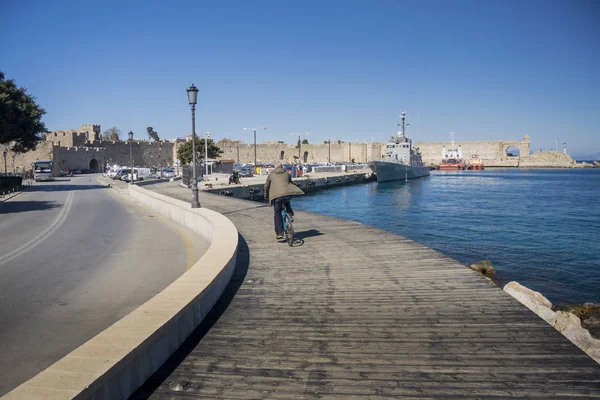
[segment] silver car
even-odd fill
[[[176,176],[175,171],[171,169],[166,169],[168,168],[164,169],[163,168],[162,174],[163,178],[172,178]]]

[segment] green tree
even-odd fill
[[[158,141],[160,140],[159,136],[157,132],[153,130],[153,127],[147,127],[147,131],[149,139],[151,140]]]
[[[182,164],[188,164],[192,162],[192,141],[190,140],[185,143],[178,148],[177,153],[177,157]],[[217,147],[212,139],[208,139],[208,158],[217,158],[224,152],[218,147]],[[200,139],[196,136],[196,154],[197,160],[204,159],[205,153],[204,143],[204,139]]]
[[[308,145],[309,143],[308,139],[303,139],[302,142],[303,146],[304,144]]]
[[[121,132],[119,128],[115,127],[113,127],[104,131],[102,135],[102,140],[113,141],[119,141]]]
[[[40,135],[48,132],[45,125],[40,118],[46,113],[44,109],[37,105],[34,97],[26,93],[26,89],[17,87],[13,79],[5,80],[5,75],[0,70],[0,143],[5,145],[12,143],[11,150],[17,153],[22,153],[35,149],[38,142],[42,139]]]
[[[217,143],[223,146],[225,146],[241,143],[243,142],[239,140],[234,140],[227,138],[223,138],[218,142]]]

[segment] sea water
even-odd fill
[[[501,284],[516,281],[542,294],[555,304],[591,302],[600,303],[600,169],[490,169],[482,171],[432,172],[430,177],[406,182],[402,181],[379,183],[374,182],[318,191],[294,199],[293,204],[295,208],[349,219],[390,231],[428,246],[466,265],[484,259],[491,260]]]

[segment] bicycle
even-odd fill
[[[285,237],[285,239],[287,242],[289,246],[293,246],[294,240],[294,233],[293,224],[291,218],[287,213],[285,209],[285,207],[283,207],[282,212],[282,217],[283,229]]]

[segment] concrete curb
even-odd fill
[[[236,264],[238,232],[232,222],[224,216],[208,209],[191,209],[189,204],[133,185],[128,191],[133,199],[161,214],[191,229],[211,243],[210,248],[187,272],[161,292],[141,306],[42,372],[5,395],[4,399],[126,399],[155,372],[201,322],[218,299],[229,282]]]

